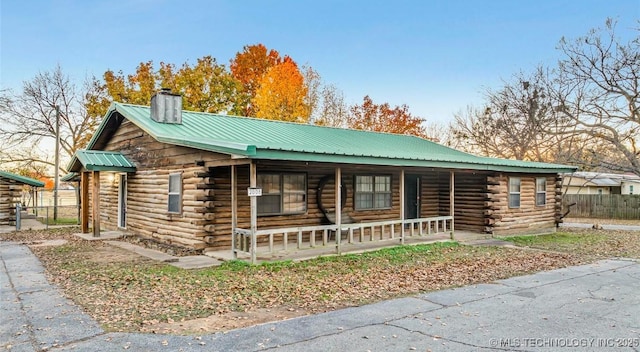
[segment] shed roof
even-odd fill
[[[78,150],[75,154],[70,163],[69,170],[77,171],[81,168],[81,164],[86,170],[93,171],[107,171],[130,172],[135,172],[136,168],[121,152],[115,152],[92,150]]]
[[[621,180],[620,179],[616,180],[609,178],[595,178],[590,180],[593,183],[598,186],[620,186],[621,182]]]
[[[0,171],[0,177],[5,178],[24,184],[35,187],[44,187],[44,182],[31,178],[4,171]]]
[[[77,181],[79,178],[79,173],[75,172],[71,172],[65,175],[60,178],[60,181],[66,182],[70,182]]]
[[[542,173],[571,172],[577,170],[573,166],[481,157],[459,151],[418,137],[311,125],[242,117],[187,111],[182,111],[182,124],[170,124],[153,121],[150,117],[150,108],[146,106],[114,103],[88,145],[88,149],[101,149],[110,137],[108,132],[115,130],[114,125],[119,123],[123,117],[129,120],[160,142],[254,159],[262,159],[398,166],[439,167],[463,169]]]

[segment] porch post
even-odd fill
[[[402,222],[400,227],[401,231],[401,244],[405,244],[405,222],[404,224],[405,218],[405,170],[401,168],[400,179],[400,212]]]
[[[454,171],[450,171],[450,216],[452,217],[450,229],[451,232],[450,237],[453,241],[454,237],[454,223],[455,219],[453,218],[454,216],[454,196],[455,190],[454,181],[455,183]]]
[[[342,204],[341,195],[341,168],[336,166],[335,173],[335,209],[336,223],[337,229],[336,234],[337,252],[339,256],[341,253],[341,217],[342,219],[341,212],[341,202]]]
[[[100,176],[100,171],[92,171],[92,181],[93,185],[92,196],[92,211],[93,233],[93,237],[100,237]]]
[[[256,263],[257,239],[256,240],[257,222],[257,197],[252,196],[250,199],[250,208],[251,218],[250,222],[251,244],[251,263],[254,264]],[[257,187],[257,176],[256,165],[254,161],[251,161],[250,166],[250,187]]]
[[[81,174],[81,180],[80,189],[81,193],[80,197],[81,215],[81,233],[88,233],[89,223],[88,225],[89,211],[89,206],[88,202],[89,198],[89,183],[88,172],[82,171]]]
[[[236,165],[231,165],[231,236],[232,253],[233,259],[237,259],[236,236],[235,230],[237,227],[237,172]]]

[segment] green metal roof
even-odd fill
[[[31,178],[11,173],[3,171],[0,171],[0,177],[5,178],[21,183],[35,187],[44,187],[44,182]]]
[[[106,171],[129,172],[135,172],[136,168],[124,155],[119,152],[115,152],[91,150],[77,150],[71,161],[68,169],[71,171],[79,171],[83,165],[86,170],[93,171]]]
[[[98,144],[104,146],[105,140],[104,132],[114,127],[114,123],[123,116],[161,142],[255,159],[285,160],[377,165],[435,167],[464,169],[542,173],[571,172],[577,169],[572,166],[544,163],[537,163],[475,156],[420,138],[412,136],[354,130],[242,117],[187,111],[182,111],[182,124],[172,124],[155,122],[150,117],[150,108],[146,106],[114,103],[91,140],[87,149],[93,149]]]
[[[69,173],[60,178],[60,181],[66,182],[70,182],[77,181],[79,176],[79,174],[75,172],[70,172],[72,173]]]

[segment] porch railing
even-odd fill
[[[232,249],[235,254],[245,254],[251,257],[252,262],[255,262],[257,255],[269,255],[296,250],[319,248],[337,245],[337,252],[341,253],[341,244],[360,244],[396,240],[403,244],[407,238],[423,237],[435,234],[449,233],[453,238],[454,220],[452,216],[439,216],[426,218],[359,223],[341,224],[339,230],[337,225],[308,226],[298,227],[267,229],[260,229],[255,232],[255,241],[252,242],[252,235],[249,229],[236,228],[233,233],[235,248]],[[341,236],[335,236],[339,231]]]

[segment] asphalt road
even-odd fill
[[[440,291],[321,314],[202,336],[184,336],[117,333],[106,333],[78,307],[61,295],[61,291],[47,282],[42,265],[26,246],[0,241],[0,351],[36,351],[44,349],[52,351],[260,351],[268,350],[289,351],[518,351],[640,351],[640,266],[638,262],[624,259],[603,260],[594,264],[567,268],[472,286]]]

